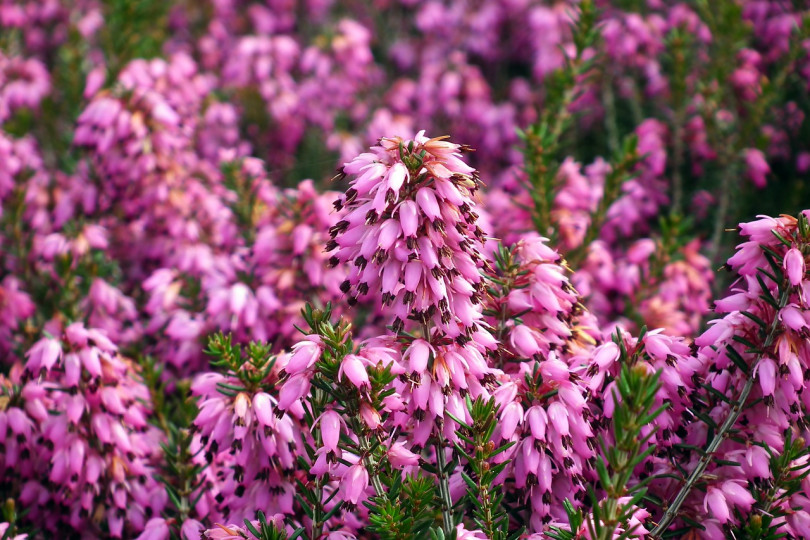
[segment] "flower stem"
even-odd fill
[[[377,469],[377,464],[373,458],[371,451],[371,444],[369,438],[363,431],[363,426],[355,420],[353,428],[358,435],[358,439],[363,456],[363,463],[369,475],[370,481],[375,491],[375,495],[381,497],[386,493],[379,476]]]
[[[438,474],[440,494],[442,501],[442,508],[443,528],[446,535],[450,534],[454,527],[452,515],[452,501],[450,495],[449,484],[449,480],[446,473],[447,465],[446,457],[444,451],[444,437],[440,431],[437,436],[437,442],[435,447],[437,458]]]

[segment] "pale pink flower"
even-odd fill
[[[367,470],[360,462],[347,468],[341,479],[340,488],[341,497],[346,501],[356,505],[364,498],[369,481],[369,476]]]
[[[798,249],[792,247],[785,255],[783,265],[791,285],[796,286],[800,284],[803,280],[805,275],[806,269],[804,256],[802,254]]]

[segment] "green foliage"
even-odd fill
[[[512,314],[506,299],[512,290],[527,287],[527,282],[523,278],[529,274],[527,270],[523,270],[515,255],[515,246],[509,246],[499,243],[494,253],[494,264],[491,271],[483,274],[484,278],[488,281],[487,292],[493,300],[497,300],[498,309],[485,308],[483,312],[484,316],[493,317],[498,321],[495,334],[497,339],[500,343],[508,331],[507,322],[512,319],[519,321],[519,317],[524,313]],[[498,352],[498,367],[502,369],[507,358],[504,357],[509,353],[502,347]]]
[[[276,357],[270,354],[271,345],[265,343],[251,342],[245,350],[240,344],[234,344],[230,334],[226,336],[222,332],[209,336],[205,353],[212,357],[211,364],[216,367],[228,371],[238,378],[244,387],[223,383],[218,384],[219,391],[228,396],[234,396],[239,392],[246,389],[252,392],[259,388],[271,372],[276,362]]]
[[[10,524],[2,536],[0,536],[0,540],[5,540],[14,538],[16,535],[24,533],[23,531],[18,529],[16,524],[19,519],[24,517],[30,509],[24,509],[20,512],[17,508],[14,499],[9,498],[5,500],[0,508],[0,522],[4,522]],[[27,530],[26,532],[32,535],[37,531]]]
[[[420,475],[409,475],[403,480],[399,471],[391,471],[384,480],[387,490],[384,494],[373,497],[366,503],[370,511],[369,518],[369,530],[378,535],[383,540],[406,540],[412,538],[425,538],[435,522],[436,516],[435,508],[436,488],[432,478]]]
[[[189,428],[181,428],[169,423],[166,441],[161,443],[164,457],[162,472],[155,477],[164,485],[171,505],[170,513],[176,515],[175,523],[181,524],[189,517],[197,517],[195,506],[205,492],[203,488],[205,480],[202,474],[205,467],[197,464],[192,461],[196,454],[191,451],[193,435]]]
[[[251,176],[244,171],[241,160],[223,162],[220,167],[223,174],[223,185],[236,194],[236,199],[230,204],[240,231],[249,246],[254,242],[259,218],[263,209],[257,191],[260,184]]]
[[[101,39],[107,58],[108,67],[113,78],[130,60],[137,58],[154,58],[161,54],[164,43],[169,36],[168,16],[172,3],[164,0],[106,0],[103,4],[105,25],[102,31]]]
[[[510,460],[505,460],[500,463],[494,463],[493,459],[516,444],[512,442],[496,446],[492,438],[498,419],[498,408],[493,397],[488,402],[479,396],[473,403],[467,395],[466,403],[472,422],[468,424],[451,416],[461,427],[458,434],[459,438],[466,446],[458,442],[455,445],[456,453],[467,463],[461,475],[467,487],[467,501],[463,504],[471,510],[473,519],[477,527],[492,540],[504,540],[519,537],[525,528],[521,527],[510,532],[509,516],[502,505],[504,498],[502,484],[494,484],[495,480],[508,465]]]
[[[292,535],[288,536],[286,532],[283,528],[279,528],[274,521],[267,521],[265,514],[260,510],[257,514],[257,523],[255,524],[249,520],[244,520],[246,530],[253,535],[258,540],[294,540],[300,537],[305,529],[301,528],[297,529]]]

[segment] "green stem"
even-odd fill
[[[355,433],[359,433],[358,438],[360,449],[363,454],[363,463],[367,470],[369,475],[370,481],[375,491],[375,495],[381,497],[385,495],[385,490],[377,472],[377,464],[373,457],[371,450],[371,444],[369,438],[363,431],[363,426],[355,419],[353,428]]]
[[[501,537],[499,531],[495,531],[494,522],[493,502],[489,490],[489,486],[481,481],[484,474],[485,469],[488,464],[485,456],[477,452],[477,467],[481,474],[479,474],[476,482],[483,512],[483,518],[484,532],[490,540],[494,540]],[[478,444],[483,446],[488,441],[481,442],[479,439]]]
[[[673,183],[673,198],[671,214],[677,215],[681,215],[684,195],[683,178],[682,173],[684,148],[683,139],[683,134],[684,112],[682,108],[679,108],[676,115],[673,138],[673,167],[672,171]]]
[[[315,478],[315,486],[314,490],[317,497],[317,504],[314,505],[312,523],[311,540],[318,540],[323,535],[324,517],[323,500],[324,495],[323,491],[325,483],[324,477],[320,476]],[[317,387],[314,391],[311,403],[313,420],[323,413],[325,397],[325,392]],[[316,448],[322,447],[322,435],[320,427],[316,427],[313,434]]]
[[[720,251],[722,242],[722,235],[725,229],[727,216],[729,211],[730,205],[732,179],[736,177],[736,167],[732,166],[727,160],[723,160],[725,163],[720,164],[723,171],[721,178],[721,183],[718,191],[719,195],[719,200],[715,217],[710,248],[710,255],[709,259],[714,263]],[[717,280],[717,285],[721,281]]]
[[[612,78],[606,69],[604,79],[602,85],[602,93],[605,109],[605,128],[607,135],[607,142],[608,150],[611,155],[615,155],[619,151],[620,138],[618,126],[614,91],[612,85]]]
[[[444,451],[444,439],[443,434],[439,431],[435,448],[437,457],[438,473],[440,494],[442,501],[442,508],[443,528],[446,535],[450,535],[454,527],[452,512],[452,501],[450,495],[449,484],[449,480],[446,473],[447,466],[446,457]]]

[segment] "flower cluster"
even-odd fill
[[[64,527],[92,530],[119,538],[141,529],[148,518],[161,512],[167,501],[165,490],[154,478],[160,435],[148,422],[151,412],[149,390],[139,377],[137,367],[119,354],[115,345],[99,330],[86,328],[80,323],[74,323],[63,329],[62,338],[43,337],[28,350],[24,368],[14,371],[2,388],[7,405],[3,409],[4,485],[20,489],[20,503],[28,509],[43,529],[55,532]]]
[[[329,231],[333,238],[326,249],[336,251],[331,264],[352,262],[352,269],[340,288],[355,300],[371,291],[381,291],[383,305],[393,306],[393,327],[398,333],[411,316],[423,325],[433,324],[439,332],[464,344],[479,329],[481,316],[475,306],[480,303],[482,291],[480,245],[484,240],[484,233],[477,225],[473,197],[480,183],[477,172],[459,158],[462,147],[440,139],[428,139],[421,131],[414,140],[381,139],[380,144],[346,164],[340,172],[344,175],[355,175],[350,188],[334,205],[339,209],[346,209],[345,217]]]

